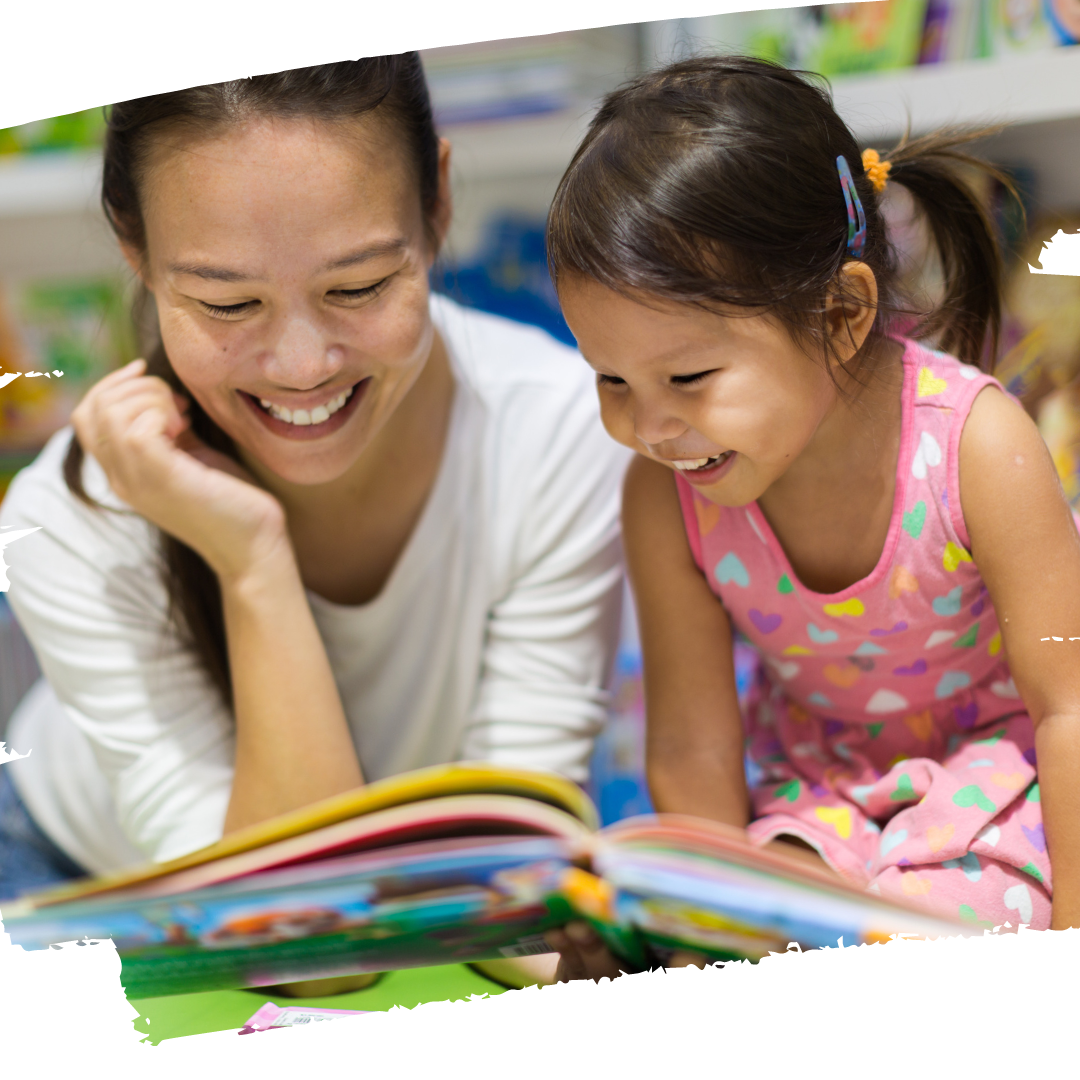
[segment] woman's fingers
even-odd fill
[[[188,420],[177,408],[171,391],[163,381],[150,378],[139,378],[114,387],[92,399],[84,400],[73,420],[77,432],[85,450],[97,458],[108,472],[107,457],[112,446],[118,444],[122,446],[129,438],[145,438],[147,433],[160,434],[173,439],[188,426]],[[145,422],[135,425],[136,419],[145,413],[153,413],[160,421],[152,426]]]

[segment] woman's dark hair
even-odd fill
[[[430,232],[438,198],[438,144],[425,77],[416,52],[309,67],[146,97],[115,104],[107,112],[101,201],[108,221],[121,242],[139,254],[145,254],[146,238],[142,207],[142,187],[151,153],[162,139],[202,139],[256,117],[313,119],[331,123],[351,120],[376,112],[407,149],[417,178],[422,212]],[[232,697],[220,588],[215,574],[197,552],[162,532],[161,551],[171,619],[197,656],[210,679],[228,704]],[[212,447],[236,458],[236,448],[228,437],[192,399],[189,411],[194,433]],[[82,500],[95,506],[83,486],[84,449],[73,437],[63,466],[67,487]],[[185,393],[158,336],[146,352],[148,374],[159,376],[180,393]]]
[[[622,293],[647,294],[672,301],[767,310],[785,321],[799,338],[825,345],[825,299],[838,291],[838,271],[849,258],[847,213],[837,166],[838,155],[847,158],[866,217],[867,235],[862,259],[876,275],[880,297],[872,337],[886,332],[899,307],[897,260],[871,179],[864,173],[859,144],[833,107],[827,86],[816,76],[743,56],[692,58],[638,78],[605,97],[556,192],[548,220],[549,259],[553,280],[575,272]],[[889,163],[888,181],[907,187],[924,216],[939,252],[945,295],[933,311],[923,314],[915,333],[977,365],[996,353],[1001,315],[1002,259],[991,220],[959,170],[973,166],[987,171],[1013,191],[1007,176],[958,149],[991,132],[948,130],[902,143],[880,159]],[[859,372],[869,351],[864,348],[849,367]]]

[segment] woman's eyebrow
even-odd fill
[[[406,239],[399,237],[367,245],[352,252],[323,266],[321,272],[329,272],[359,265],[370,260],[392,254],[398,254],[407,247]],[[173,275],[192,276],[212,281],[233,283],[259,280],[256,275],[230,268],[195,262],[181,262],[168,265],[167,270]]]

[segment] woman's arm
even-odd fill
[[[743,827],[749,822],[749,805],[744,770],[743,735],[736,691],[730,622],[725,611],[694,562],[685,533],[674,477],[669,469],[638,456],[629,467],[624,490],[623,525],[628,568],[637,606],[644,660],[644,682],[648,722],[646,756],[649,787],[657,811],[686,813]]]
[[[363,778],[336,685],[302,585],[280,504],[267,492],[253,484],[236,462],[201,445],[190,433],[180,404],[163,381],[144,376],[141,361],[98,382],[77,409],[72,420],[84,449],[100,463],[114,492],[137,512],[199,553],[216,573],[221,586],[233,688],[236,735],[235,771],[225,827],[228,832],[360,785]]]
[[[1042,810],[1053,874],[1053,929],[1080,926],[1080,642],[1067,639],[1080,636],[1080,537],[1043,440],[1031,419],[1003,394],[988,387],[976,398],[961,436],[959,458],[962,508],[975,561],[998,615],[1011,673],[1034,725]],[[1041,640],[1055,635],[1063,641]]]

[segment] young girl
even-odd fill
[[[756,844],[783,839],[810,848],[847,881],[984,926],[1080,926],[1080,539],[1044,445],[1028,416],[976,364],[994,351],[999,317],[1000,263],[990,223],[956,172],[961,137],[936,136],[903,144],[884,158],[860,150],[823,90],[801,75],[747,58],[689,60],[636,81],[606,99],[558,190],[550,217],[550,257],[566,317],[597,377],[604,426],[615,439],[638,452],[624,488],[624,534],[642,628],[648,713],[647,768],[655,807],[745,826]],[[905,186],[925,215],[940,251],[944,299],[922,327],[941,351],[897,335],[896,264],[880,206],[891,185]],[[764,661],[744,716],[739,717],[732,661],[734,631],[750,640]],[[583,966],[563,935],[564,969]]]

